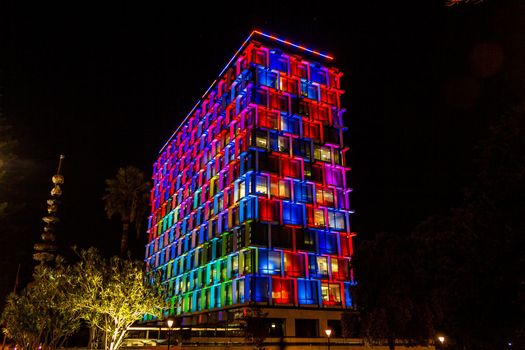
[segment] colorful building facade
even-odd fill
[[[343,116],[344,110],[340,105],[342,73],[331,65],[332,57],[321,53],[254,30],[162,149],[154,166],[151,199],[152,212],[150,217],[145,258],[148,271],[158,271],[166,287],[169,300],[169,315],[180,316],[188,324],[203,324],[219,320],[230,320],[251,302],[256,302],[270,310],[270,317],[284,320],[303,315],[305,319],[323,318],[316,313],[327,311],[337,312],[352,305],[350,291],[353,281],[351,265],[352,237],[350,226],[350,209],[345,152]],[[286,335],[294,335],[294,325],[287,324]]]

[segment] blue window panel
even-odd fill
[[[316,85],[303,80],[301,80],[301,95],[310,99],[314,100],[318,100],[319,98],[319,87]]]
[[[352,293],[352,283],[350,283],[346,282],[347,283],[344,283],[345,302],[346,303],[345,306],[347,307],[351,307],[353,306]]]
[[[297,202],[308,203],[313,203],[313,195],[314,191],[313,189],[313,185],[307,183],[295,181],[294,184],[294,189],[295,199]]]
[[[273,69],[278,70],[282,72],[288,73],[288,61],[287,57],[281,55],[281,53],[275,50],[271,50],[273,51],[270,51],[270,68]]]
[[[319,290],[319,282],[314,280],[309,280],[297,279],[298,291],[298,301],[300,305],[314,305],[319,304],[319,298],[318,300]]]
[[[250,278],[251,286],[252,290],[251,291],[252,301],[259,302],[267,302],[269,299],[269,277],[256,277],[254,276]]]
[[[240,207],[240,221],[241,223],[246,221],[247,220],[254,219],[255,217],[256,208],[257,204],[256,203],[255,198],[249,198],[247,199],[241,200]]]
[[[214,207],[214,213],[218,213],[219,211],[218,200],[218,196],[215,196],[213,203]]]
[[[187,252],[188,250],[188,242],[187,237],[184,237],[183,240],[183,252]]]
[[[303,206],[300,204],[296,204],[283,201],[282,206],[283,213],[282,216],[283,220],[283,224],[294,225],[303,225]]]
[[[318,231],[319,246],[319,250],[321,254],[337,254],[338,249],[337,242],[337,238],[336,234],[330,233],[331,232]]]
[[[310,65],[310,70],[311,80],[320,84],[327,85],[327,72],[324,70],[319,66],[315,65]]]
[[[278,88],[278,75],[275,73],[263,69],[259,69],[257,72],[257,80],[259,84],[270,87],[276,89]]]
[[[289,116],[286,114],[281,114],[281,130],[288,133],[299,134],[299,128],[300,130],[299,121],[296,117]]]
[[[271,251],[264,249],[258,249],[258,271],[260,274],[275,275],[281,275],[282,267],[282,257],[280,251]]]

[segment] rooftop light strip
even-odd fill
[[[318,55],[330,60],[333,60],[334,58],[333,56],[327,55],[315,50],[310,49],[305,47],[277,37],[272,35],[267,34],[256,30],[254,30],[250,36],[254,34],[254,33],[271,39],[302,50],[313,54]]]

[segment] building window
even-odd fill
[[[296,337],[307,338],[319,337],[319,331],[318,320],[316,319],[295,319],[295,323]]]
[[[315,305],[319,304],[318,295],[319,287],[319,282],[314,280],[308,280],[298,279],[297,281],[298,297],[298,301],[299,305]]]
[[[259,219],[263,221],[278,222],[280,217],[279,202],[274,200],[270,200],[262,198],[260,198],[259,203]]]
[[[313,194],[314,190],[313,188],[313,184],[301,182],[294,182],[294,191],[295,199],[297,202],[308,203],[313,203]]]
[[[319,231],[318,233],[319,245],[319,252],[322,254],[337,254],[337,234],[336,234],[329,232],[323,231]]]
[[[313,221],[314,226],[319,227],[324,227],[326,226],[325,213],[324,209],[320,208],[315,208],[314,211],[314,223]]]
[[[331,210],[328,210],[328,223],[330,228],[337,230],[345,230],[346,226],[346,216],[344,212],[340,212]]]
[[[281,115],[281,130],[285,132],[294,134],[299,135],[299,129],[300,129],[299,125],[300,121],[298,119],[291,116]]]
[[[268,277],[254,277],[256,276],[250,278],[252,278],[252,291],[253,301],[258,302],[265,302],[269,301],[269,282]]]
[[[278,225],[271,225],[271,247],[273,248],[278,247],[276,248],[292,249],[292,235],[293,237],[292,229],[289,227]]]
[[[278,116],[277,112],[267,111],[260,108],[258,108],[258,125],[265,128],[272,129],[278,129]]]
[[[327,188],[326,189],[318,188],[316,194],[317,204],[325,206],[328,206],[333,207],[334,205],[334,193],[333,189]]]
[[[293,285],[293,280],[287,279],[277,278],[273,277],[272,280],[272,299],[274,303],[281,304],[288,304],[293,303],[294,296]]]
[[[262,66],[267,66],[267,51],[263,49],[259,49],[256,48],[252,49],[252,53],[251,60],[255,63]]]
[[[291,78],[281,77],[280,82],[280,89],[291,94],[296,95],[298,94],[298,81],[295,79]]]
[[[293,152],[294,156],[302,157],[303,158],[310,159],[311,157],[311,142],[307,140],[293,138]],[[306,165],[305,168],[305,176],[307,176],[306,171]],[[310,176],[310,174],[307,175]]]
[[[282,202],[283,213],[282,217],[283,221],[283,224],[288,225],[303,225],[303,205],[286,202]]]
[[[244,268],[243,271],[243,275],[247,275],[248,274],[253,273],[253,269],[255,256],[253,250],[243,251],[243,264]]]
[[[269,275],[280,275],[282,270],[281,261],[281,252],[277,251],[271,251],[264,249],[258,248],[258,256],[259,262],[258,260],[259,273]]]
[[[314,159],[317,160],[325,162],[331,162],[331,148],[327,147],[324,147],[316,145],[314,147]]]
[[[278,76],[276,73],[263,69],[258,69],[257,72],[257,82],[262,85],[277,89],[279,85],[278,80]]]
[[[319,66],[315,65],[310,65],[311,80],[320,84],[327,85],[328,79],[328,75],[326,70]]]
[[[265,149],[267,149],[268,145],[268,136],[266,131],[261,130],[257,130],[255,136],[255,146],[258,147]]]
[[[268,193],[268,177],[263,175],[257,175],[256,178],[256,185],[255,192],[258,194],[262,194],[267,195]]]
[[[284,264],[285,272],[286,276],[293,277],[305,277],[305,257],[303,254],[299,254],[295,253],[285,252],[284,255]]]
[[[292,75],[299,77],[299,78],[308,79],[308,64],[304,62],[300,62],[293,60],[291,63],[291,69]]]
[[[273,69],[281,71],[281,72],[288,73],[288,57],[281,54],[281,53],[271,49],[270,54],[270,68]]]
[[[344,170],[332,167],[326,167],[326,184],[335,186],[340,187],[344,186],[343,185],[343,178]]]
[[[268,228],[267,224],[261,223],[255,223],[254,226],[253,230],[250,230],[250,242],[252,245],[256,245],[266,247],[268,246]]]
[[[350,262],[348,259],[331,257],[331,267],[332,279],[341,281],[345,281],[350,279]]]
[[[298,250],[313,252],[317,251],[316,250],[316,232],[312,230],[304,229],[300,229],[296,231],[296,246]]]
[[[321,256],[309,255],[308,259],[310,276],[312,277],[323,278],[328,278],[328,258],[325,256]]]
[[[341,303],[341,285],[338,283],[321,283],[321,293],[324,306],[325,305],[340,305]]]
[[[302,80],[301,83],[301,96],[317,101],[319,98],[319,86]]]
[[[290,199],[290,194],[291,180],[284,179],[280,179],[273,177],[275,178],[271,178],[271,195],[275,197],[286,199]]]
[[[245,282],[244,278],[235,281],[236,285],[236,293],[237,293],[236,297],[237,303],[244,303],[245,301]]]
[[[234,254],[231,258],[231,274],[232,278],[234,278],[238,276],[239,272],[239,259],[238,254]]]
[[[298,159],[281,158],[280,161],[280,167],[282,171],[282,176],[284,177],[301,178],[302,174],[301,173],[302,166],[301,165],[301,161]]]

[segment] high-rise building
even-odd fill
[[[154,167],[154,184],[151,196],[152,213],[150,217],[145,258],[148,271],[157,271],[166,285],[170,307],[167,314],[181,317],[183,324],[193,325],[235,321],[250,302],[257,302],[267,311],[275,335],[300,336],[316,336],[328,327],[336,328],[342,310],[351,306],[350,286],[353,282],[351,266],[352,244],[349,197],[345,156],[343,109],[340,105],[342,73],[332,65],[332,57],[255,30],[243,44],[161,150]]]

